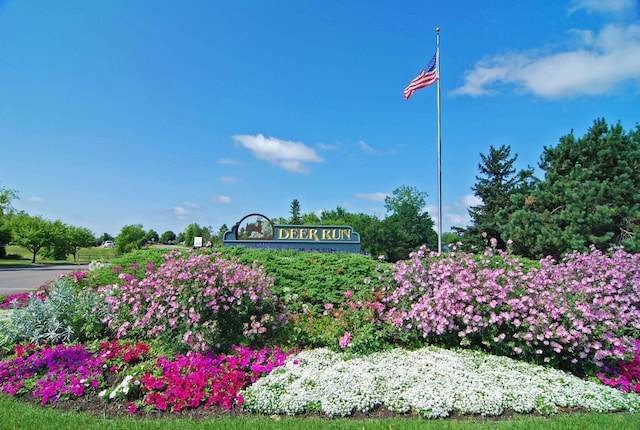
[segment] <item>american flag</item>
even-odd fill
[[[417,90],[431,85],[437,81],[439,77],[438,75],[436,53],[419,75],[413,79],[410,83],[404,90],[404,96],[407,101],[416,90]]]

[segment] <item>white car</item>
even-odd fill
[[[113,241],[109,240],[105,241],[103,244],[104,249],[105,248],[113,248],[115,244],[114,243]]]

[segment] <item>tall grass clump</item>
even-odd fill
[[[117,338],[150,338],[183,351],[228,350],[234,344],[258,343],[286,324],[288,317],[284,306],[272,291],[273,281],[258,265],[248,266],[232,260],[221,258],[217,255],[171,252],[165,256],[165,261],[159,266],[148,265],[146,276],[141,280],[125,271],[119,275],[121,283],[98,288],[112,312],[106,319],[108,326],[115,331]]]

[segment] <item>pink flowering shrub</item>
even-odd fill
[[[633,352],[633,342],[640,337],[640,255],[627,253],[619,248],[609,255],[597,250],[567,255],[560,263],[548,258],[540,262],[541,267],[524,271],[518,259],[500,251],[488,250],[482,257],[455,251],[440,258],[422,248],[407,261],[398,262],[389,273],[393,280],[383,291],[386,320],[403,332],[416,332],[428,340],[450,346],[472,346],[494,353],[541,363],[548,363],[560,368],[580,372],[603,366],[607,362],[618,360]]]
[[[284,306],[271,291],[274,282],[255,264],[251,267],[229,260],[218,258],[217,254],[208,255],[192,253],[188,255],[172,252],[158,268],[147,268],[147,276],[140,281],[136,276],[120,273],[121,286],[105,286],[99,289],[111,311],[104,321],[116,334],[116,338],[137,337],[142,339],[154,338],[172,347],[179,346],[179,350],[207,351],[213,349],[227,349],[233,344],[244,344],[258,341],[285,325],[288,319]]]

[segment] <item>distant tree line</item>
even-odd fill
[[[314,212],[302,214],[300,204],[297,198],[293,200],[290,207],[290,218],[281,217],[272,219],[274,223],[297,225],[321,225],[350,226],[361,235],[361,250],[375,257],[383,256],[390,261],[396,261],[407,258],[411,252],[425,244],[432,249],[437,249],[437,234],[434,229],[434,222],[425,209],[427,193],[420,191],[416,188],[403,185],[394,190],[391,195],[386,197],[384,205],[387,212],[386,216],[382,219],[370,214],[360,213],[350,213],[340,206],[332,210],[324,210],[319,213]]]
[[[6,256],[5,246],[10,242],[23,247],[32,253],[32,262],[35,263],[38,254],[45,258],[53,260],[66,260],[69,255],[74,256],[74,262],[77,258],[77,253],[80,248],[95,246],[95,238],[90,230],[86,228],[67,225],[61,221],[50,221],[38,216],[32,216],[22,211],[4,216],[2,228],[9,233],[3,240],[2,247],[2,256]]]
[[[539,166],[544,173],[544,178],[536,178],[532,167],[516,170],[517,155],[512,155],[510,146],[490,147],[488,154],[480,154],[479,173],[472,189],[481,203],[469,209],[471,224],[466,227],[456,227],[443,235],[443,243],[461,242],[463,249],[480,251],[493,244],[502,250],[510,246],[516,254],[535,259],[551,256],[558,258],[571,251],[584,251],[593,246],[604,251],[617,244],[632,252],[640,252],[640,128],[625,133],[620,123],[610,127],[604,119],[597,119],[584,136],[577,138],[572,132],[560,138],[556,146],[544,147]],[[0,186],[0,258],[7,254],[4,247],[11,242],[32,251],[34,263],[38,254],[54,259],[65,259],[69,254],[75,257],[79,248],[114,240],[117,254],[126,253],[154,243],[193,245],[195,237],[201,237],[204,243],[219,247],[228,228],[224,223],[218,230],[192,222],[179,234],[167,230],[161,236],[153,230],[145,230],[141,224],[123,226],[116,238],[106,233],[96,239],[88,229],[66,225],[60,221],[51,221],[12,210],[9,202],[17,197],[17,192]],[[350,213],[340,206],[335,209],[303,214],[299,200],[294,199],[290,206],[290,218],[273,218],[274,223],[300,225],[349,225],[361,235],[361,249],[375,257],[383,255],[389,262],[405,259],[422,245],[437,250],[437,235],[434,229],[434,222],[425,210],[427,194],[413,187],[403,185],[394,190],[384,201],[385,218],[363,213]]]

